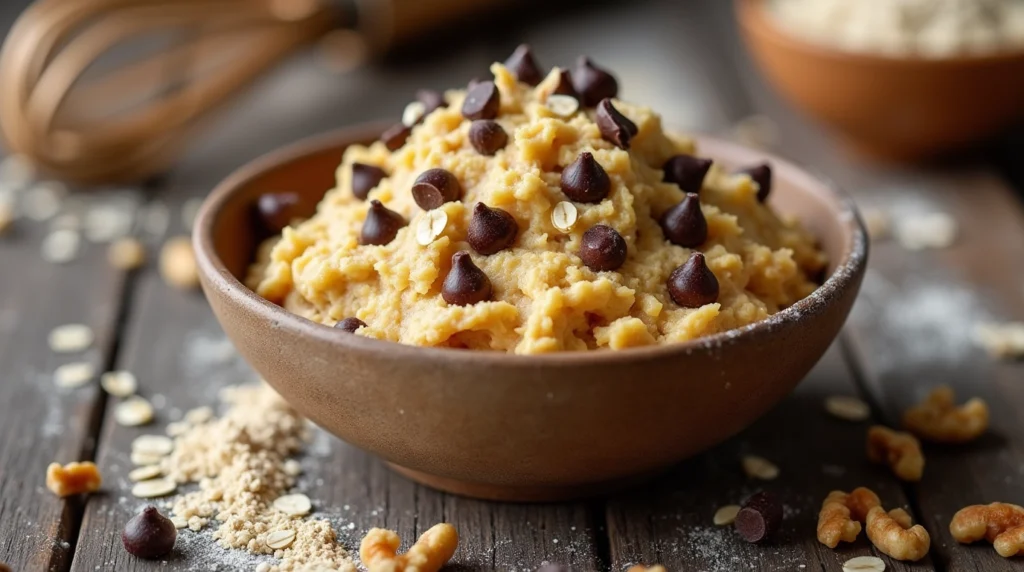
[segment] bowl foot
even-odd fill
[[[417,471],[392,463],[388,463],[393,470],[407,478],[416,482],[441,491],[467,497],[493,501],[512,502],[551,502],[566,501],[602,495],[632,487],[650,480],[664,471],[658,471],[616,480],[593,483],[545,486],[541,485],[506,485],[472,482],[448,478]]]

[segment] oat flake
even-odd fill
[[[863,421],[869,418],[870,414],[870,408],[867,403],[855,397],[847,396],[829,396],[824,402],[826,411],[835,417],[846,420],[856,422]]]
[[[312,507],[310,499],[305,494],[297,494],[285,495],[274,500],[272,507],[290,516],[305,516],[311,511]]]
[[[122,371],[107,372],[101,375],[100,382],[101,386],[107,393],[116,397],[129,397],[137,391],[137,381],[135,377],[130,371]]]
[[[51,350],[57,353],[77,353],[89,348],[92,344],[94,340],[94,334],[91,328],[83,324],[66,324],[52,329],[48,337],[48,344]]]
[[[753,455],[749,455],[742,458],[742,466],[745,473],[749,478],[753,478],[761,480],[773,480],[778,477],[780,471],[777,466],[763,457]]]
[[[152,421],[154,414],[153,407],[148,401],[141,397],[137,396],[133,396],[118,404],[115,409],[115,419],[121,426],[139,426],[147,424]]]
[[[843,565],[843,572],[883,572],[886,568],[884,561],[877,557],[873,556],[859,556],[846,561]]]
[[[718,509],[714,515],[713,522],[716,526],[726,526],[732,524],[735,520],[741,508],[739,505],[727,505]]]
[[[139,467],[133,470],[128,473],[128,478],[132,481],[136,482],[141,481],[145,481],[159,477],[163,474],[163,472],[159,465],[154,464]]]
[[[134,485],[131,490],[132,495],[139,498],[154,498],[166,496],[171,494],[176,490],[177,486],[175,482],[169,479],[163,478],[157,478],[139,482]]]
[[[160,435],[143,435],[136,438],[132,443],[132,452],[161,456],[167,456],[174,450],[174,442],[168,437]]]
[[[54,373],[54,382],[58,387],[70,389],[83,386],[93,379],[95,375],[95,368],[90,362],[76,362],[59,366]]]
[[[74,260],[78,253],[81,242],[79,232],[72,230],[62,229],[51,232],[43,241],[41,247],[41,256],[48,262],[56,264],[63,264]]]

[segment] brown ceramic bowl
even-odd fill
[[[525,356],[453,349],[415,347],[349,335],[298,317],[256,295],[239,281],[254,255],[256,232],[250,221],[251,207],[261,194],[288,189],[301,193],[310,212],[333,181],[344,146],[374,139],[378,129],[370,126],[318,136],[263,157],[228,178],[207,199],[197,219],[194,241],[203,288],[223,328],[247,361],[300,412],[342,439],[382,457],[407,476],[440,489],[482,498],[529,501],[562,499],[593,494],[655,472],[721,442],[749,425],[795,387],[835,338],[850,309],[864,273],[868,242],[852,203],[835,190],[789,163],[771,156],[776,180],[770,201],[779,211],[799,217],[816,235],[832,261],[827,280],[816,293],[763,322],[690,343],[625,350]],[[762,153],[711,139],[700,139],[702,153],[724,163],[739,165],[766,159]]]
[[[765,0],[736,0],[735,6],[743,37],[754,59],[772,84],[795,105],[838,131],[852,146],[865,153],[895,159],[917,159],[965,146],[995,134],[1018,119],[1024,118],[1024,50],[941,59],[903,58],[843,51],[805,41],[780,28],[765,9]]]

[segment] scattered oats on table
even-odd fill
[[[958,230],[956,220],[946,213],[932,213],[907,217],[898,224],[896,231],[896,236],[900,244],[908,250],[943,249],[952,245],[956,238]]]
[[[48,336],[48,344],[51,350],[56,353],[77,353],[88,349],[92,344],[94,340],[94,332],[89,326],[82,324],[65,324],[52,329]]]
[[[1024,358],[1024,322],[1007,322],[1003,323],[988,322],[975,325],[974,337],[978,344],[983,348],[993,357],[1003,359],[1017,359]]]
[[[159,263],[160,273],[166,283],[176,288],[184,290],[193,289],[199,285],[198,275],[195,256],[190,239],[185,236],[179,236],[168,240],[162,248]]]
[[[828,413],[838,418],[855,422],[864,421],[870,417],[870,408],[867,403],[855,397],[849,396],[831,396],[825,399],[825,407]]]
[[[120,270],[133,270],[139,268],[145,263],[146,257],[146,253],[145,246],[137,239],[129,237],[120,238],[111,243],[108,249],[108,261],[113,268]]]
[[[100,380],[101,387],[110,395],[124,398],[132,396],[136,393],[138,384],[135,375],[128,371],[120,370],[107,372],[101,375]]]
[[[747,455],[742,458],[741,462],[744,473],[750,478],[762,480],[773,480],[779,476],[780,470],[774,463],[762,457],[754,455]]]
[[[73,230],[61,229],[52,232],[44,238],[41,247],[41,256],[45,261],[56,264],[62,264],[70,262],[76,258],[79,250],[81,241],[79,233]]]
[[[120,425],[129,427],[145,425],[149,423],[153,420],[154,414],[153,408],[149,401],[139,396],[132,396],[123,401],[116,406],[114,411],[115,419]]]
[[[713,523],[717,526],[726,526],[732,524],[735,520],[741,508],[739,505],[726,505],[717,510],[713,517]]]
[[[95,368],[91,362],[73,362],[61,366],[56,369],[53,376],[55,384],[59,387],[69,389],[81,387],[85,385],[95,377]]]

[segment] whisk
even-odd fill
[[[93,183],[140,180],[167,169],[180,154],[205,117],[286,56],[338,27],[355,28],[358,40],[371,51],[380,51],[397,40],[434,24],[501,0],[280,0],[42,0],[32,5],[16,22],[0,52],[0,125],[10,150],[25,155],[38,166],[71,181]]]

